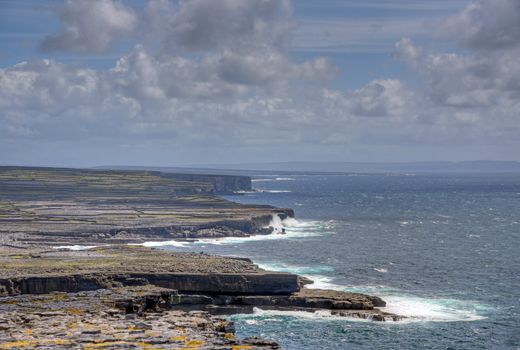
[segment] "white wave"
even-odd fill
[[[51,248],[56,249],[66,249],[75,251],[92,249],[94,248],[101,247],[101,245],[89,245],[91,246],[85,245],[70,245],[68,246],[56,246]]]
[[[296,180],[295,178],[283,177],[277,177],[275,178],[259,178],[253,179],[250,181],[255,182],[265,182],[282,181],[292,181]]]
[[[312,289],[327,289],[340,291],[344,291],[345,287],[341,285],[332,282],[334,278],[328,276],[311,274],[303,274],[303,276],[308,278],[313,281],[313,283],[305,286],[305,288]]]
[[[275,178],[259,178],[257,179],[253,179],[250,181],[255,182],[271,182],[276,181]]]
[[[405,293],[399,290],[385,286],[354,286],[348,287],[344,286],[338,290],[376,295],[382,298],[386,303],[386,307],[379,308],[383,311],[407,317],[396,323],[427,322],[447,322],[476,321],[486,319],[485,313],[490,309],[489,307],[472,301],[443,298],[435,298],[421,297]]]
[[[273,215],[268,227],[272,227],[276,231],[282,231],[283,228],[287,232],[300,230],[317,231],[326,231],[323,229],[331,229],[335,221],[329,221],[325,222],[321,221],[301,221],[294,218],[288,217],[283,220],[277,215]]]
[[[205,245],[227,245],[258,241],[291,239],[309,237],[320,236],[326,234],[333,234],[330,230],[335,221],[329,221],[325,222],[319,221],[300,221],[293,218],[287,218],[282,221],[278,215],[273,215],[269,226],[273,228],[273,233],[266,235],[255,235],[240,237],[207,238],[199,239],[195,239],[192,241],[178,241],[174,240],[157,242],[157,241],[148,242],[129,245],[140,245],[148,247],[159,247],[166,246],[185,247]]]
[[[273,190],[261,189],[257,189],[254,191],[261,193],[288,193],[293,192],[290,190]]]
[[[257,263],[258,266],[263,269],[273,271],[285,272],[302,275],[309,274],[313,274],[321,272],[330,272],[334,270],[331,266],[299,266],[282,263]]]
[[[384,268],[374,268],[375,271],[382,273],[387,273],[388,271],[388,269]]]
[[[336,284],[333,277],[317,274],[315,272],[326,272],[328,270],[316,271],[320,267],[316,267],[314,271],[310,268],[279,263],[257,264],[264,269],[298,274],[313,280],[313,284],[306,285],[305,288],[314,289],[327,289],[377,295],[387,302],[387,306],[379,309],[402,316],[407,318],[397,323],[424,322],[440,322],[473,321],[481,320],[487,318],[483,314],[489,307],[469,301],[443,298],[425,298],[411,295],[407,295],[398,290],[384,286],[347,286]]]
[[[440,298],[424,298],[413,296],[409,296],[381,295],[381,298],[387,302],[387,306],[379,309],[388,312],[408,317],[403,322],[449,322],[472,321],[482,320],[488,318],[481,314],[489,308],[473,302],[465,300],[448,299]]]
[[[283,220],[277,215],[273,215],[271,221],[268,226],[273,228],[273,233],[266,235],[254,235],[243,237],[230,237],[216,238],[198,239],[192,243],[199,245],[205,245],[207,244],[218,245],[237,244],[249,242],[269,240],[279,240],[290,239],[319,236],[333,233],[328,230],[332,227],[333,223],[332,221],[325,222],[317,221],[300,221],[293,218],[287,218]]]
[[[333,321],[331,320],[343,321],[347,319],[354,321],[358,321],[367,322],[367,320],[334,315],[328,310],[306,311],[293,311],[271,310],[265,310],[254,306],[252,314],[242,314],[233,316],[232,319],[245,319],[245,322],[251,324],[257,324],[262,321],[267,321],[271,322],[275,321],[282,322],[281,318],[286,318],[286,317],[316,321]],[[257,322],[250,322],[255,321]]]
[[[331,282],[333,279],[323,276],[317,276],[307,275],[306,277],[313,279],[316,283],[306,286],[306,288],[329,289],[362,293],[366,293],[380,296],[387,304],[387,306],[379,308],[383,311],[406,317],[406,318],[395,323],[430,322],[452,322],[475,321],[486,319],[485,313],[489,307],[476,303],[470,301],[462,300],[439,298],[426,298],[409,295],[403,295],[387,294],[378,292],[379,287],[371,287],[349,288]]]
[[[255,189],[250,191],[243,190],[235,191],[232,193],[237,194],[246,194],[265,193],[289,193],[293,191],[289,190],[275,190],[259,189]]]
[[[186,247],[188,246],[193,242],[183,241],[169,240],[171,241],[151,241],[142,243],[132,244],[127,244],[130,245],[136,245],[148,247],[158,247],[167,246],[182,247]]]
[[[200,245],[210,244],[217,245],[236,244],[249,242],[269,240],[278,240],[300,238],[306,237],[319,236],[319,234],[315,232],[289,232],[284,233],[276,232],[271,234],[265,235],[255,235],[243,237],[228,237],[218,238],[198,239],[193,244]]]

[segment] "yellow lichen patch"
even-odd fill
[[[225,338],[230,339],[235,339],[235,335],[232,333],[225,333],[224,336]]]
[[[149,347],[153,345],[153,344],[146,342],[140,341],[142,342],[138,342],[137,345],[141,347]]]
[[[23,331],[25,332],[24,333],[28,335],[32,335],[33,333],[33,329],[27,329]]]
[[[202,346],[206,344],[206,342],[201,340],[191,340],[186,342],[186,345],[190,347],[198,347]]]
[[[173,336],[175,337],[171,337],[170,340],[171,341],[185,341],[186,339],[186,337],[184,336]]]
[[[27,259],[31,258],[31,256],[25,255],[11,255],[10,258],[17,259]]]
[[[241,350],[252,349],[253,347],[254,346],[244,345],[235,345],[230,349],[235,350]]]
[[[125,341],[106,341],[98,343],[85,345],[85,349],[94,349],[107,347],[111,347],[121,345],[126,345],[131,344]]]
[[[3,350],[11,349],[15,348],[34,347],[41,345],[71,345],[70,341],[65,340],[61,339],[44,339],[42,340],[27,340],[13,341],[2,343],[0,343],[0,349]]]
[[[13,341],[2,343],[0,343],[0,349],[9,349],[23,347],[28,347],[37,345],[37,341],[31,340],[33,341],[22,340],[20,341]]]

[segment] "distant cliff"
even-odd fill
[[[248,176],[220,175],[186,174],[181,173],[177,174],[169,173],[161,173],[161,176],[172,178],[176,180],[194,182],[209,183],[213,185],[215,193],[220,194],[229,194],[238,191],[250,191],[252,188],[251,178]]]
[[[128,171],[149,172],[163,177],[180,181],[186,181],[192,183],[208,183],[212,185],[214,193],[219,194],[230,194],[237,191],[250,191],[252,188],[251,179],[249,176],[237,175],[232,171],[221,171],[217,169],[203,169],[191,168],[169,167],[156,167],[134,166],[99,166],[92,169],[111,171]]]
[[[57,198],[96,196],[100,194],[112,196],[152,196],[191,195],[229,194],[237,191],[251,191],[251,177],[245,176],[196,174],[180,173],[168,173],[156,171],[136,170],[112,170],[28,167],[18,167],[0,166],[0,185],[3,199],[24,197],[30,188],[32,200],[36,196],[43,199],[48,197]]]

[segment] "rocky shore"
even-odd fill
[[[295,216],[293,210],[263,205],[245,205],[228,201],[214,194],[224,190],[248,188],[251,184],[241,177],[200,175],[166,174],[155,172],[36,168],[0,167],[0,243],[23,247],[33,247],[84,244],[138,243],[146,241],[244,236],[255,234],[268,234],[273,231],[267,227],[274,214],[284,218]]]
[[[307,288],[312,281],[293,274],[263,270],[246,258],[221,257],[203,254],[171,252],[129,244],[153,240],[190,239],[204,237],[242,236],[273,233],[269,224],[274,215],[283,219],[294,216],[293,210],[262,206],[251,206],[230,202],[215,196],[212,182],[200,183],[154,173],[39,169],[0,168],[0,321],[0,349],[37,348],[256,349],[277,349],[279,344],[262,338],[236,339],[232,323],[217,315],[254,312],[254,308],[305,311],[327,310],[335,315],[368,319],[376,321],[396,321],[402,317],[381,311],[384,301],[378,297],[361,294]],[[94,248],[78,251],[54,248],[59,245],[102,245]],[[235,183],[243,185],[244,180],[226,179],[226,191]]]

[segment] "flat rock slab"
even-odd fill
[[[102,247],[91,250],[74,252],[66,251],[29,251],[22,253],[12,253],[0,254],[0,295],[29,294],[41,294],[57,291],[70,292],[148,283],[189,293],[288,294],[300,290],[299,279],[297,275],[287,273],[266,271],[253,264],[249,259],[214,256],[194,253],[177,253],[137,246],[120,246]]]
[[[91,349],[103,348],[108,349],[134,348],[147,349],[262,349],[280,349],[279,345],[272,341],[258,338],[236,339],[233,323],[201,311],[190,312],[161,309],[161,305],[152,303],[137,313],[128,313],[124,305],[144,303],[148,300],[160,300],[164,297],[175,295],[175,291],[150,286],[142,287],[75,293],[56,293],[45,295],[26,295],[0,298],[0,349],[68,349],[72,348]]]

